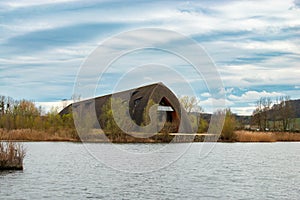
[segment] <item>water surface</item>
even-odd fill
[[[89,154],[83,144],[75,143],[61,143],[44,142],[39,143],[25,143],[28,152],[24,162],[24,172],[0,172],[0,199],[132,199],[300,199],[300,143],[218,143],[209,155],[200,159],[199,152],[200,143],[194,143],[189,150],[178,160],[166,168],[148,173],[125,173],[106,166]],[[123,148],[145,151],[146,150],[160,148],[162,144],[118,144]],[[121,157],[115,160],[121,165],[133,165],[127,160]],[[147,165],[155,165],[152,159]],[[106,144],[86,144],[102,146]]]

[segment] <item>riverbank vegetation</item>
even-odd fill
[[[297,123],[297,107],[299,106],[296,101],[292,101],[289,96],[284,96],[276,98],[274,101],[271,98],[263,97],[256,101],[256,108],[253,113],[251,120],[251,125],[258,130],[263,131],[281,131],[285,132],[290,131],[296,131],[299,129],[299,125]]]
[[[36,106],[33,102],[25,100],[16,101],[9,97],[0,96],[0,140],[20,140],[33,141],[52,140],[77,140],[78,138],[75,128],[73,120],[72,114],[67,114],[63,116],[59,115],[57,109],[51,109],[48,113],[44,114],[42,112],[42,108]]]
[[[225,119],[221,135],[220,140],[225,141],[234,141],[236,140],[236,136],[235,132],[236,124],[235,116],[233,114],[230,109],[226,109],[224,111],[220,111],[224,113],[220,113],[224,115],[225,115]]]
[[[300,142],[300,135],[299,133],[285,132],[267,132],[247,131],[241,130],[235,132],[236,136],[236,142],[280,142],[278,141],[284,142],[288,142],[286,141],[292,142],[292,141],[296,142]]]
[[[160,133],[148,138],[139,138],[123,133],[112,119],[112,111],[106,104],[102,109],[105,114],[102,119],[98,120],[105,122],[104,131],[98,130],[88,131],[89,135],[79,137],[76,130],[72,114],[60,115],[56,109],[52,109],[47,113],[43,113],[41,107],[37,107],[33,102],[25,100],[16,101],[8,97],[0,96],[0,140],[11,141],[69,141],[80,142],[80,140],[101,142],[106,141],[102,138],[107,138],[113,142],[169,142],[174,139],[174,135],[170,134],[174,128],[172,124],[166,124],[164,128]],[[289,97],[283,97],[273,103],[270,99],[264,98],[260,99],[257,103],[257,108],[254,112],[251,120],[245,120],[241,121],[229,108],[215,113],[225,116],[224,126],[219,141],[222,142],[263,142],[286,141],[299,141],[300,133],[292,133],[297,131],[300,120],[295,118],[295,108],[289,102]],[[209,126],[210,118],[205,115],[197,100],[185,97],[181,100],[190,118],[194,132],[200,133],[195,136],[188,135],[177,137],[177,142],[182,142],[191,141],[190,137],[194,137],[197,142],[203,141]],[[125,121],[125,128],[130,124]],[[288,115],[283,113],[289,113]]]

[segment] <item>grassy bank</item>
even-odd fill
[[[299,142],[300,140],[300,133],[282,132],[262,132],[242,131],[237,131],[235,132],[236,136],[236,141],[239,142],[270,142],[289,141],[295,141]]]
[[[9,141],[78,141],[80,140],[76,137],[70,137],[71,134],[70,134],[68,130],[60,130],[54,133],[50,132],[36,130],[26,129],[18,129],[12,130],[0,129],[0,140]]]
[[[106,142],[107,137],[111,141],[115,143],[167,143],[172,141],[175,142],[189,142],[194,139],[194,142],[202,142],[206,136],[202,135],[193,136],[189,135],[183,135],[177,136],[174,140],[174,135],[170,135],[165,133],[160,133],[148,138],[140,138],[125,134],[112,134],[97,133],[83,136],[82,135],[82,140],[86,142]],[[25,129],[18,129],[9,131],[4,129],[0,129],[0,140],[9,141],[61,141],[80,142],[80,139],[76,134],[70,134],[70,130],[60,130],[56,132],[48,132],[35,130]],[[266,142],[289,141],[300,141],[300,133],[280,132],[262,132],[240,131],[236,131],[235,136],[233,140],[222,140],[222,138],[219,138],[218,142]],[[73,137],[69,136],[73,135]]]
[[[26,129],[20,129],[12,130],[0,129],[0,141],[59,141],[82,142],[80,141],[89,142],[107,142],[107,138],[114,143],[168,143],[172,141],[175,142],[189,142],[193,140],[193,138],[195,142],[200,142],[204,140],[204,136],[197,136],[185,135],[177,136],[174,140],[174,136],[166,133],[159,133],[153,136],[149,137],[145,136],[144,138],[140,136],[141,137],[135,137],[131,135],[119,133],[120,134],[115,134],[109,133],[105,134],[96,130],[93,133],[85,135],[81,135],[81,139],[73,133],[72,134],[69,132],[74,130],[59,130],[56,132],[50,132],[34,130]],[[71,134],[74,137],[70,137]]]

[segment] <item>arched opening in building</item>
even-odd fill
[[[164,128],[160,131],[167,132],[178,132],[179,124],[179,118],[178,114],[173,107],[167,98],[163,97],[160,102],[158,108],[158,118],[159,122],[163,122],[165,116],[166,123],[164,124]]]

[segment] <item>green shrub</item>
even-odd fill
[[[224,110],[225,115],[225,119],[223,128],[222,130],[221,139],[227,141],[233,141],[237,138],[236,137],[234,130],[235,132],[236,123],[235,118],[230,109],[225,109],[227,110]]]

